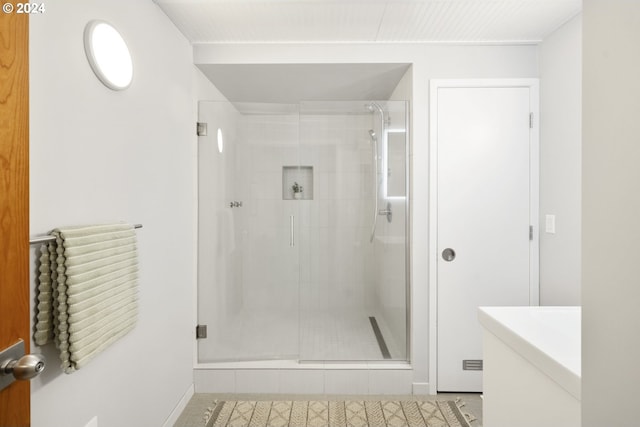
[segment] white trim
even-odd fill
[[[540,235],[539,228],[539,192],[540,170],[539,123],[540,123],[539,83],[539,79],[529,79],[530,97],[530,110],[533,114],[533,124],[530,134],[530,220],[533,227],[533,240],[531,241],[530,262],[530,306],[538,306],[540,302],[539,275],[539,239]]]
[[[539,305],[539,150],[539,79],[432,79],[430,82],[429,125],[429,261],[429,390],[430,394],[437,394],[437,241],[437,179],[438,175],[437,166],[437,121],[438,89],[446,87],[468,88],[485,87],[528,87],[530,91],[530,108],[534,116],[533,128],[530,133],[530,221],[534,228],[533,238],[531,242],[530,261],[530,306]]]
[[[429,109],[429,217],[428,221],[429,237],[429,255],[428,259],[429,275],[429,303],[429,394],[433,395],[437,394],[437,268],[437,188],[437,159],[438,154],[436,141],[437,139],[437,113],[439,80],[430,80]]]
[[[544,38],[539,39],[513,39],[491,40],[448,41],[444,40],[437,41],[423,40],[383,41],[351,40],[353,41],[332,41],[328,40],[324,41],[307,43],[298,41],[261,41],[257,40],[243,41],[215,41],[195,40],[191,42],[194,47],[212,45],[254,45],[258,46],[263,45],[282,45],[286,46],[295,45],[313,44],[334,45],[377,45],[386,46],[407,45],[444,46],[527,46],[532,45],[536,46],[543,42]],[[573,15],[567,22],[574,17]]]
[[[424,382],[414,382],[412,385],[412,391],[413,395],[425,395],[432,394],[434,393],[430,393],[430,388],[429,383]]]
[[[254,369],[271,370],[279,370],[283,369],[290,370],[413,370],[411,363],[400,361],[392,361],[386,362],[382,361],[362,362],[312,362],[308,363],[295,360],[277,359],[279,360],[263,360],[251,361],[229,362],[221,362],[199,363],[194,366],[194,370],[250,370]]]
[[[162,427],[173,427],[176,422],[184,410],[187,406],[191,398],[195,392],[195,387],[192,383],[185,392],[183,396],[173,410],[164,423]]]

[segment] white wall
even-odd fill
[[[540,305],[580,305],[581,269],[581,150],[582,54],[582,17],[578,15],[544,40],[539,48],[540,62],[540,250]],[[545,215],[555,215],[556,225],[556,234],[545,233]]]
[[[47,371],[32,382],[32,426],[84,427],[92,417],[97,416],[100,427],[161,426],[193,382],[192,376],[195,273],[196,139],[194,131],[196,117],[195,88],[216,96],[216,92],[193,68],[191,46],[156,5],[148,1],[104,0],[81,2],[74,0],[57,0],[44,14],[30,19],[30,91],[31,95],[30,140],[30,226],[32,235],[39,235],[59,226],[118,220],[144,224],[138,232],[140,261],[140,313],[136,328],[97,357],[86,367],[70,375],[62,374],[56,350],[50,345],[40,349],[32,344],[33,351],[43,351],[48,360]],[[120,30],[132,51],[134,66],[134,81],[128,90],[116,93],[104,87],[93,74],[86,60],[83,45],[83,30],[87,21],[98,18],[111,22]]]
[[[640,317],[638,308],[640,267],[640,194],[638,187],[640,180],[640,147],[638,143],[640,132],[640,52],[637,45],[640,38],[640,3],[636,1],[614,0],[585,0],[583,14],[584,71],[583,76],[583,150],[582,251],[583,257],[582,318],[582,414],[583,426],[635,426],[638,421],[626,410],[611,410],[611,408],[634,408],[637,404],[637,391],[640,378],[637,362],[640,358]]]
[[[537,46],[466,46],[379,44],[311,44],[227,45],[218,44],[214,45],[197,45],[194,49],[194,60],[196,64],[331,63],[413,63],[412,110],[412,144],[411,151],[412,175],[412,192],[411,196],[412,216],[411,248],[412,252],[411,271],[412,288],[411,292],[412,308],[412,356],[414,392],[424,393],[429,391],[429,300],[434,297],[429,292],[428,250],[429,246],[428,223],[428,170],[429,136],[428,117],[429,80],[435,78],[525,78],[538,76]]]

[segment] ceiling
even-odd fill
[[[206,75],[225,96],[231,102],[263,102],[283,104],[294,104],[304,100],[333,100],[337,101],[360,100],[387,100],[408,69],[411,64],[379,64],[206,64],[198,64],[198,68]]]
[[[489,43],[537,43],[581,11],[582,0],[154,0],[182,32],[193,44],[206,43],[278,43],[309,42],[454,42]]]
[[[295,43],[447,43],[534,44],[539,42],[581,11],[582,0],[154,0],[192,44]],[[307,100],[386,100],[410,66],[406,64],[379,64],[198,64],[199,68],[227,98],[234,103],[253,102],[286,104]]]

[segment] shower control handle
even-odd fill
[[[378,215],[385,216],[386,216],[388,222],[391,223],[392,221],[392,210],[391,203],[388,202],[386,208],[387,209],[384,209],[378,210]]]

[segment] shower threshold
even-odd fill
[[[411,370],[413,366],[407,361],[391,360],[361,361],[312,361],[289,359],[283,360],[262,360],[248,361],[226,362],[204,362],[195,364],[194,370],[253,370],[257,369],[276,370],[379,370]]]

